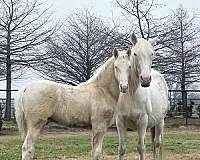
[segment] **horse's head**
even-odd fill
[[[137,74],[139,77],[140,82],[142,87],[148,87],[150,86],[151,78],[151,74],[152,58],[154,53],[154,49],[153,45],[156,43],[157,39],[157,37],[149,40],[148,41],[142,38],[137,38],[133,33],[131,39],[131,40],[134,46],[132,49],[132,55],[134,56],[136,69]]]
[[[115,59],[114,66],[114,70],[115,76],[119,84],[119,85],[120,92],[126,93],[128,89],[128,81],[130,74],[131,65],[130,61],[131,51],[129,48],[128,51],[119,51],[115,48],[113,51],[113,55]]]

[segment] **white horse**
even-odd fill
[[[164,118],[168,108],[168,89],[165,81],[162,75],[156,71],[151,68],[152,61],[152,57],[154,53],[153,45],[157,39],[152,39],[148,41],[141,38],[137,38],[134,34],[132,37],[132,42],[134,46],[132,49],[131,62],[131,79],[129,82],[129,91],[125,94],[120,94],[117,110],[116,117],[116,121],[118,132],[119,137],[118,160],[124,160],[125,151],[126,131],[128,127],[130,128],[137,129],[139,138],[138,147],[137,147],[139,154],[140,160],[145,160],[145,146],[144,142],[147,128],[149,127],[151,128],[155,126],[155,134],[153,134],[153,140],[155,148],[154,153],[155,159],[158,160],[162,157],[160,153],[161,145],[161,139],[163,131],[164,125]]]
[[[24,142],[22,146],[22,160],[29,160],[33,159],[34,153],[34,146],[41,130],[46,123],[50,119],[60,124],[63,124],[67,126],[76,124],[88,126],[92,126],[92,160],[99,160],[101,155],[103,138],[108,128],[115,120],[114,114],[120,92],[125,93],[128,89],[128,81],[130,70],[130,58],[131,50],[125,51],[118,51],[114,48],[113,55],[114,56],[107,60],[107,61],[90,80],[77,86],[66,85],[44,80],[36,81],[29,84],[24,89],[20,91],[16,99],[16,118],[19,130],[24,138]]]

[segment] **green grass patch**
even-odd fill
[[[62,134],[56,133],[58,134],[54,134],[42,135],[36,145],[35,155],[35,159],[49,159],[53,160],[58,159],[65,157],[65,159],[69,158],[76,159],[82,156],[90,157],[91,145],[91,139],[89,135],[80,133],[77,135]],[[200,132],[168,132],[164,135],[165,139],[164,146],[166,152],[170,154],[186,154],[195,153],[200,154]],[[20,160],[21,154],[21,148],[22,142],[18,136],[0,136],[0,160]],[[109,156],[113,155],[117,155],[118,141],[118,137],[116,133],[110,133],[106,135],[103,147],[103,154]],[[137,154],[136,145],[137,147],[137,137],[135,132],[129,132],[127,138],[127,154]],[[151,141],[148,134],[146,141],[146,145],[147,153],[152,154],[152,148]]]

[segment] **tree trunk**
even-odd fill
[[[139,4],[138,0],[137,1],[136,3],[138,4],[136,4],[137,14],[139,27],[142,39],[143,38],[145,38],[144,35],[142,27],[142,24],[139,11]]]
[[[181,39],[181,59],[182,63],[181,70],[182,73],[180,74],[182,75],[181,82],[181,86],[182,98],[182,102],[183,106],[184,116],[186,119],[186,125],[188,125],[188,115],[187,100],[187,94],[185,88],[186,88],[185,81],[185,68],[186,64],[184,63],[186,63],[185,58],[184,48],[183,33],[183,24],[182,9],[181,12],[180,23]]]
[[[0,131],[2,131],[2,127],[3,123],[2,118],[2,104],[0,102]]]
[[[7,62],[7,66],[6,64],[7,68],[6,66],[7,71],[6,80],[6,91],[7,89],[6,94],[6,103],[5,114],[4,118],[7,120],[10,120],[11,118],[11,64]]]
[[[11,60],[10,43],[11,37],[10,32],[10,28],[8,28],[7,42],[7,46],[6,48],[7,52],[6,63],[6,91],[7,89],[6,94],[6,103],[5,114],[4,118],[7,120],[10,120],[11,118]]]

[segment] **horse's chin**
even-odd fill
[[[128,89],[120,89],[120,92],[123,93],[127,93]]]

